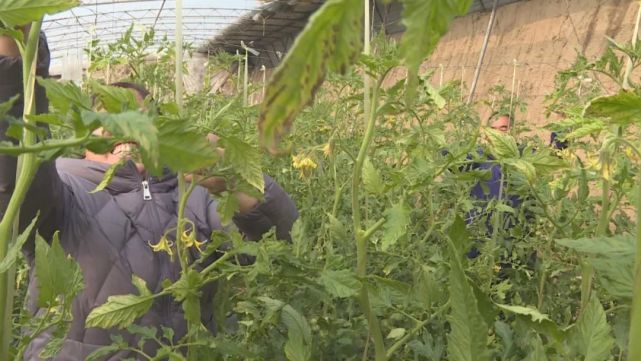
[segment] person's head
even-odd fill
[[[490,122],[490,126],[492,129],[506,133],[509,133],[511,129],[512,123],[512,119],[509,114],[501,114],[496,117],[491,119]]]
[[[133,142],[124,142],[116,144],[110,152],[103,154],[97,154],[87,150],[85,152],[85,159],[108,164],[114,164],[121,160],[121,159],[130,157],[136,150],[136,144]],[[122,88],[132,91],[135,96],[137,102],[141,109],[145,107],[145,102],[150,93],[142,86],[138,84],[129,82],[117,82],[110,84],[110,86]],[[110,136],[109,132],[103,128],[98,128],[93,133],[94,135],[101,136]],[[139,167],[142,171],[142,166],[140,163]]]

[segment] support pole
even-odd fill
[[[486,52],[489,40],[494,24],[496,14],[496,10],[498,5],[498,0],[494,0],[492,10],[485,35],[478,62],[475,71],[468,99],[467,100],[467,104],[471,104],[473,102],[474,96],[483,62]]]
[[[183,107],[183,44],[182,29],[183,25],[182,4],[182,0],[176,0],[176,7],[175,11],[176,17],[175,35],[176,39],[175,70],[175,99],[179,109],[182,111]]]

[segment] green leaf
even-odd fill
[[[66,253],[60,244],[58,233],[55,233],[50,247],[41,236],[36,235],[35,260],[35,270],[38,281],[38,307],[50,307],[57,304],[57,296],[62,295],[68,300],[72,299],[82,288],[83,277],[79,265],[70,257]]]
[[[329,229],[330,233],[334,240],[339,242],[343,242],[348,240],[348,234],[346,229],[342,222],[332,215],[328,213],[327,214],[329,221]]]
[[[141,341],[154,339],[156,336],[157,332],[157,328],[153,327],[147,327],[134,324],[131,324],[126,330],[134,334],[142,336],[141,337]],[[146,289],[146,283],[143,288]]]
[[[525,176],[530,183],[535,183],[537,175],[536,170],[533,165],[529,162],[525,160],[521,159],[505,159],[505,164],[514,168],[518,172]]]
[[[200,290],[204,282],[203,277],[199,272],[191,268],[187,271],[182,273],[180,279],[165,289],[170,291],[176,300],[182,303],[182,307],[185,314],[185,318],[192,323],[200,322],[200,316],[201,312],[200,305],[200,300],[201,294]]]
[[[406,329],[402,328],[395,328],[391,330],[386,337],[386,339],[397,339],[403,337],[406,333]]]
[[[555,154],[552,154],[550,150],[540,149],[535,152],[527,150],[523,152],[522,160],[526,161],[533,166],[537,175],[542,176],[548,175],[556,171],[567,168],[568,166],[567,162]]]
[[[615,297],[624,299],[631,300],[633,296],[634,280],[634,255],[618,257],[603,257],[591,258],[587,261],[593,266],[596,271],[599,281],[609,294]]]
[[[458,251],[454,245],[456,243],[461,244],[465,241],[452,239],[450,243],[450,274],[449,285],[451,310],[447,318],[450,324],[451,331],[448,335],[448,361],[490,361],[490,355],[487,345],[487,337],[488,327],[480,313],[476,297],[465,275]]]
[[[0,21],[0,35],[3,36],[8,36],[20,42],[24,43],[24,34],[21,30],[5,28],[2,27],[2,23]]]
[[[135,141],[139,147],[145,164],[149,170],[154,170],[158,169],[159,159],[159,148],[158,131],[154,125],[152,119],[146,114],[135,111],[130,111],[122,113],[99,113],[84,111],[82,114],[83,121],[89,124],[99,123],[115,137],[127,141]]]
[[[65,339],[64,337],[58,337],[55,335],[50,339],[49,339],[47,343],[38,355],[39,358],[44,359],[53,359],[61,350],[64,343]]]
[[[140,296],[150,296],[152,295],[147,286],[145,280],[135,275],[133,275],[132,278],[132,283],[136,288],[138,291]]]
[[[581,238],[577,239],[564,239],[556,240],[556,243],[579,252],[612,257],[630,256],[634,254],[635,246],[636,242],[633,235],[628,234],[622,234],[609,237]]]
[[[515,139],[511,136],[502,132],[489,128],[483,128],[482,130],[488,142],[490,152],[497,160],[510,159],[508,158],[517,159],[521,156]]]
[[[524,361],[548,361],[547,355],[546,355],[544,347],[540,337],[537,335],[534,337],[530,338],[530,344],[533,350],[531,352]]]
[[[129,111],[136,111],[142,107],[138,102],[135,94],[132,90],[125,88],[103,85],[95,81],[91,81],[90,84],[92,90],[95,94],[100,105],[108,112],[113,113],[117,113]]]
[[[37,122],[60,126],[65,124],[64,118],[60,114],[52,113],[46,113],[44,114],[34,114],[25,116],[28,120],[33,122]]]
[[[4,119],[6,115],[11,109],[15,103],[20,97],[20,94],[17,94],[6,101],[1,103],[0,104],[0,119]]]
[[[412,103],[415,96],[418,82],[418,71],[421,63],[435,48],[440,38],[447,32],[449,24],[454,17],[465,15],[472,2],[471,0],[402,0],[403,6],[403,24],[406,28],[401,40],[400,49],[404,63],[408,69],[407,93],[408,103]]]
[[[83,94],[82,90],[74,83],[70,81],[60,81],[38,77],[37,80],[39,84],[45,88],[50,105],[63,114],[68,112],[73,106],[86,110],[91,110],[92,105],[92,101],[87,95]]]
[[[212,144],[203,136],[190,127],[184,122],[173,120],[168,120],[157,124],[158,132],[160,159],[162,163],[174,171],[179,172],[191,172],[214,165],[219,158]]]
[[[468,252],[470,245],[470,235],[468,231],[464,220],[458,215],[457,215],[454,221],[448,230],[448,237],[452,240],[454,245],[456,249],[456,254],[461,256]]]
[[[496,306],[506,311],[517,314],[529,316],[533,321],[537,322],[541,322],[545,320],[549,320],[548,316],[539,312],[536,308],[529,306],[528,307],[522,306],[512,305],[496,304]]]
[[[614,96],[599,97],[593,100],[584,111],[584,116],[608,118],[613,124],[625,125],[641,121],[641,97],[633,92],[622,91]]]
[[[577,196],[577,200],[581,205],[586,201],[590,193],[588,182],[587,172],[580,158],[577,155],[577,161],[579,164],[579,172]]]
[[[45,14],[52,14],[72,8],[79,5],[79,0],[3,0],[0,4],[0,21],[10,28],[21,25],[25,25],[43,18]]]
[[[230,137],[220,138],[221,146],[226,150],[222,161],[229,163],[238,174],[249,184],[254,187],[262,193],[264,190],[264,178],[261,166],[261,154],[257,149],[246,143],[236,138]]]
[[[503,345],[501,359],[509,359],[509,355],[514,352],[514,346],[515,348],[514,339],[514,333],[511,328],[507,323],[498,320],[494,321],[493,318],[491,321],[494,325],[495,334],[500,337]]]
[[[283,322],[286,326],[288,331],[288,339],[285,345],[284,351],[286,356],[289,361],[307,361],[311,360],[312,346],[312,339],[311,330],[307,321],[299,312],[289,305],[285,305],[282,309],[281,317]]]
[[[105,189],[109,184],[115,175],[117,171],[125,165],[125,161],[126,160],[122,159],[115,163],[111,164],[107,170],[106,170],[102,180],[90,193],[96,193]]]
[[[575,129],[571,132],[565,136],[565,139],[569,140],[578,139],[590,135],[599,133],[606,129],[606,125],[600,121],[591,121],[586,123]]]
[[[259,119],[260,143],[275,153],[282,137],[287,134],[296,115],[308,104],[312,101],[316,91],[322,83],[329,70],[344,72],[348,66],[354,62],[362,48],[362,2],[350,0],[328,0],[311,16],[305,28],[297,38],[284,59],[274,73],[267,86],[264,100],[261,105]]]
[[[9,270],[15,263],[21,251],[23,246],[31,235],[34,227],[37,221],[38,216],[36,216],[20,235],[16,239],[10,246],[4,258],[0,263],[0,274],[3,274]]]
[[[385,251],[395,244],[401,236],[405,234],[410,221],[410,209],[406,207],[404,203],[401,201],[385,211],[386,222],[383,226],[384,232],[381,246],[383,251]]]
[[[96,350],[90,354],[89,354],[85,360],[86,361],[92,361],[99,360],[105,356],[112,354],[121,350],[121,345],[117,344],[112,344],[110,345],[101,347]]]
[[[234,193],[225,191],[216,197],[218,201],[217,211],[220,216],[222,225],[228,225],[232,220],[233,216],[238,212],[239,208],[239,202],[237,198]]]
[[[439,109],[441,109],[445,107],[446,103],[447,103],[445,99],[440,93],[438,89],[436,89],[426,78],[425,83],[425,87],[430,98]]]
[[[124,295],[110,296],[104,304],[93,309],[87,317],[86,322],[86,327],[95,327],[107,329],[115,327],[120,328],[125,328],[132,324],[136,319],[148,312],[153,302],[153,297],[148,295],[142,296],[137,296],[132,294]]]
[[[332,296],[342,298],[352,297],[358,293],[361,287],[360,283],[353,271],[344,269],[336,271],[332,270],[323,270],[320,275],[319,281]]]
[[[601,361],[609,359],[611,351],[614,346],[614,340],[611,334],[611,328],[607,322],[606,315],[600,302],[594,293],[586,308],[581,315],[576,325],[576,331],[578,334],[580,349],[581,353],[585,356],[584,361]]]
[[[365,190],[373,194],[379,195],[385,193],[385,187],[383,182],[378,172],[371,162],[369,158],[366,158],[363,165],[363,169],[362,173],[363,183]]]
[[[597,273],[600,282],[608,292],[613,296],[622,298],[631,299],[634,282],[634,259],[636,240],[632,235],[626,234],[621,234],[610,237],[603,237],[572,239],[567,239],[555,240],[558,244],[589,255],[588,262],[593,266]]]

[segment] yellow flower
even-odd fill
[[[305,156],[300,155],[296,155],[292,157],[292,164],[294,168],[300,170],[300,178],[304,178],[309,175],[310,171],[317,168],[317,164],[310,158]]]
[[[168,240],[167,237],[163,236],[158,243],[154,245],[149,241],[148,242],[149,246],[151,247],[154,252],[161,252],[163,251],[168,253],[170,257],[173,257],[173,252],[172,248],[173,246],[173,242]]]
[[[323,149],[323,154],[328,157],[329,156],[332,154],[333,149],[331,142],[329,142],[324,145],[322,151]]]
[[[307,170],[316,169],[317,165],[312,159],[308,157],[304,157],[297,155],[292,157],[292,161],[294,169]]]
[[[628,147],[625,149],[625,153],[628,158],[633,161],[639,161],[640,159],[638,155],[632,148]]]
[[[311,169],[315,169],[317,168],[317,164],[310,158],[305,158],[301,161],[300,166],[300,168],[304,170]]]
[[[597,156],[589,155],[586,162],[586,168],[590,170],[596,170],[599,168],[599,164],[600,162],[598,157]]]
[[[295,156],[292,156],[292,162],[293,166],[295,169],[299,169],[300,166],[301,156],[297,155],[293,155]]]
[[[184,231],[181,236],[181,240],[183,244],[186,248],[191,248],[189,247],[195,246],[197,250],[201,253],[202,253],[202,251],[201,246],[206,243],[205,242],[201,242],[196,239],[196,232],[192,231],[193,232]]]

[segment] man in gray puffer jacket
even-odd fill
[[[175,226],[177,221],[178,201],[177,179],[175,174],[167,173],[160,177],[151,177],[130,159],[119,171],[104,191],[89,193],[99,184],[117,152],[116,148],[113,153],[104,157],[90,154],[87,159],[59,159],[42,165],[21,210],[22,227],[40,211],[38,230],[45,239],[51,239],[54,232],[59,230],[62,247],[80,264],[86,286],[73,302],[71,327],[60,352],[53,360],[84,360],[88,354],[103,346],[111,343],[110,335],[118,333],[134,346],[137,341],[134,336],[117,331],[85,327],[85,320],[92,309],[105,303],[110,295],[138,294],[131,280],[134,275],[143,279],[152,293],[161,290],[163,280],[178,280],[180,273],[180,264],[164,252],[154,252],[150,246],[159,241],[165,232]],[[291,228],[298,215],[295,205],[283,189],[266,175],[264,198],[262,202],[247,196],[242,197],[247,203],[233,219],[237,227],[248,239],[256,240],[273,227],[279,239],[288,239]],[[196,187],[188,200],[185,215],[194,225],[198,240],[208,240],[212,231],[223,229],[217,210],[217,203],[204,187]],[[136,324],[146,326],[164,326],[173,329],[177,339],[186,333],[186,321],[180,304],[166,296],[157,299],[148,313],[137,320]],[[20,91],[21,60],[13,54],[4,52],[0,42],[0,102],[5,101]],[[6,202],[11,193],[16,160],[2,155],[0,159],[0,212],[4,213]],[[25,354],[25,360],[40,360],[38,354],[51,338],[50,332],[46,332],[31,342]],[[202,302],[202,320],[204,324],[213,324],[211,301],[213,290],[204,290]],[[41,37],[38,71],[39,75],[47,75],[49,55],[46,41]],[[32,272],[30,279],[28,309],[34,314],[39,311],[36,305],[37,281]],[[135,356],[133,353],[122,351],[105,358],[112,361]],[[40,89],[37,112],[47,111],[46,101]],[[6,122],[0,122],[0,140],[5,140]],[[25,249],[28,260],[33,264],[33,245]],[[12,116],[20,116],[20,107],[13,107]]]

